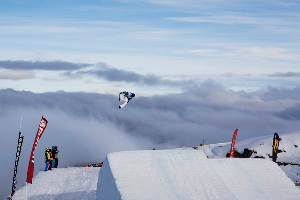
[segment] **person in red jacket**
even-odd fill
[[[48,149],[49,151],[50,159],[49,166],[49,170],[53,170],[52,169],[53,155],[50,149]]]

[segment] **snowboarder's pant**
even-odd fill
[[[119,105],[119,108],[123,108],[129,101],[127,97],[125,97],[123,101],[126,101],[121,105]]]
[[[55,159],[53,159],[52,162],[52,168],[55,168]]]
[[[52,170],[52,160],[50,160],[49,166],[49,170]]]
[[[46,166],[45,167],[45,171],[48,171],[49,163],[50,162],[45,162]]]
[[[57,168],[58,164],[58,158],[55,158],[55,166],[53,167]],[[53,159],[53,161],[54,161],[54,160]]]

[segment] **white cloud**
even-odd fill
[[[33,79],[35,78],[35,74],[31,71],[17,70],[0,70],[0,79],[11,79],[15,80],[28,79]]]
[[[275,47],[266,47],[266,48],[258,46],[253,46],[249,47],[238,47],[234,49],[237,54],[239,54],[244,57],[250,59],[270,59],[275,60],[294,61],[300,61],[300,52],[294,49],[290,49]]]
[[[255,61],[253,60],[260,61],[264,60],[283,61],[300,61],[300,51],[296,49],[292,49],[277,47],[246,46],[236,45],[228,45],[224,44],[223,46],[219,46],[219,48],[217,49],[199,49],[189,50],[186,52],[193,53],[203,56],[209,56],[219,58],[231,58],[248,60]]]
[[[32,33],[30,34],[53,33],[59,34],[62,33],[75,33],[84,32],[84,30],[79,28],[73,27],[54,26],[45,26],[41,25],[27,26],[17,25],[15,26],[2,26],[0,27],[0,31],[3,33],[10,33],[25,34]]]
[[[237,13],[233,14],[215,15],[200,16],[192,17],[170,17],[165,19],[183,22],[198,23],[216,23],[221,24],[236,25],[240,24],[255,25],[269,25],[267,26],[274,25],[279,25],[283,26],[300,24],[295,22],[286,20],[281,18],[258,17],[254,17],[254,16]]]
[[[215,52],[216,53],[220,51],[217,49],[197,49],[193,50],[188,50],[188,52],[195,53],[202,56],[215,56]]]
[[[119,92],[116,88],[102,89],[104,88],[100,88],[90,91],[91,93],[106,94],[111,94],[116,96],[118,95],[120,91]]]

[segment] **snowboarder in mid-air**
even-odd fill
[[[130,92],[122,91],[124,92],[120,92],[119,94],[119,103],[120,103],[120,101],[124,101],[124,103],[122,104],[119,104],[119,110],[120,109],[124,107],[134,96],[135,98],[135,94]]]

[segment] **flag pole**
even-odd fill
[[[26,184],[26,200],[27,200],[27,182],[25,182]],[[21,127],[22,121],[22,117],[21,115],[20,128],[20,133],[21,131]]]
[[[20,127],[20,133],[21,131],[21,127],[22,121],[22,117],[21,115]]]
[[[26,183],[26,200],[27,200],[27,181]]]

